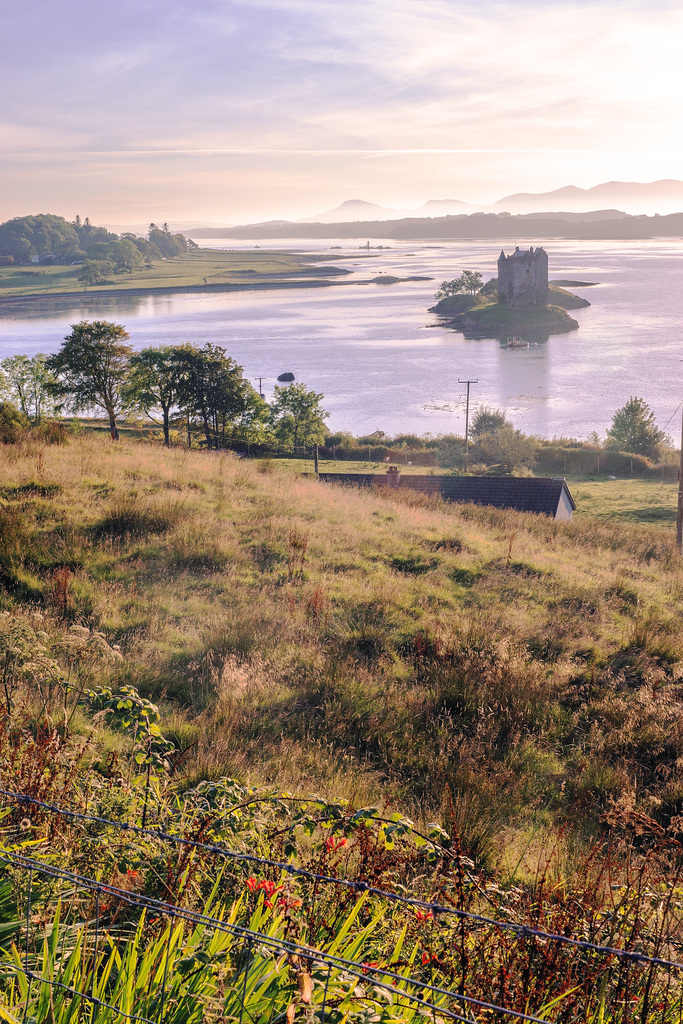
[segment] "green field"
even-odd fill
[[[675,529],[677,506],[678,484],[630,479],[606,480],[599,481],[568,483],[578,507],[575,514],[580,518],[586,516],[616,522],[641,523]]]
[[[316,272],[312,265],[333,257],[272,251],[229,252],[202,249],[184,257],[156,261],[151,268],[130,273],[112,274],[110,283],[85,287],[77,280],[82,266],[0,267],[0,301],[7,297],[53,295],[64,293],[81,292],[85,294],[127,291],[132,289],[153,290],[164,288],[213,287],[231,286],[244,288],[257,283],[287,286],[288,282],[309,279],[325,281],[331,274],[323,268]]]

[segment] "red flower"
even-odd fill
[[[423,951],[422,956],[422,964],[424,965],[428,964],[432,960],[437,958],[431,956],[427,951]]]
[[[263,889],[268,897],[272,896],[276,892],[283,888],[282,884],[278,886],[274,881],[267,880],[263,880],[258,887],[259,889]]]
[[[329,837],[326,841],[326,847],[328,852],[332,853],[339,849],[343,847],[347,844],[347,838],[341,838],[337,840],[333,837]]]
[[[416,912],[416,917],[418,922],[425,922],[433,919],[433,911],[422,911],[418,909]]]
[[[263,890],[266,896],[270,897],[276,892],[282,889],[282,885],[277,885],[274,881],[268,880],[263,880],[259,881],[253,876],[247,879],[246,884],[247,888],[252,892]]]
[[[280,897],[278,900],[278,906],[282,909],[290,909],[299,908],[303,905],[303,901],[299,898],[285,897]]]
[[[132,869],[127,869],[127,876],[132,877],[137,877],[140,873],[136,870]]]
[[[369,969],[379,967],[379,962],[363,962],[362,967],[362,974],[368,974]]]

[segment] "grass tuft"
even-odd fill
[[[92,532],[96,540],[126,538],[137,539],[156,534],[163,534],[173,529],[180,521],[183,511],[183,502],[176,500],[167,500],[154,504],[145,502],[134,495],[114,499],[108,511],[94,526]]]

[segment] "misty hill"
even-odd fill
[[[489,207],[493,211],[507,211],[511,213],[532,213],[557,208],[571,212],[580,212],[602,206],[624,208],[633,213],[672,212],[683,209],[683,181],[667,179],[648,183],[611,181],[586,189],[575,186],[566,186],[552,191],[539,193],[518,193],[504,197]]]
[[[537,239],[554,238],[577,239],[639,239],[653,237],[683,237],[683,213],[660,216],[633,216],[609,210],[597,220],[592,214],[578,220],[571,216],[565,218],[562,214],[514,215],[507,213],[481,213],[429,218],[422,217],[331,223],[275,223],[238,226],[233,228],[191,231],[193,239],[211,237],[260,239],[283,238],[335,238],[430,239],[445,238]]]
[[[295,223],[327,223],[354,222],[371,220],[387,220],[401,218],[421,216],[441,216],[459,213],[472,212],[475,208],[464,201],[446,199],[442,200],[429,200],[416,210],[401,210],[389,208],[361,200],[347,200],[334,209],[326,212],[300,219]]]
[[[455,199],[429,200],[416,210],[399,210],[358,199],[347,200],[334,209],[292,221],[268,221],[267,225],[354,224],[359,229],[358,234],[368,233],[365,225],[410,219],[435,218],[493,213],[531,217],[558,222],[605,221],[634,216],[671,214],[683,210],[683,181],[668,179],[649,183],[611,181],[585,189],[571,185],[547,192],[510,194],[487,207]],[[191,237],[253,237],[242,233],[246,229],[265,227],[265,223],[233,227],[204,224],[185,229]],[[295,228],[287,232],[289,237],[331,237],[326,233],[303,234]],[[284,237],[281,232],[268,234],[255,237]],[[349,237],[349,232],[335,231],[336,236]],[[660,229],[645,234],[661,235]],[[638,228],[633,237],[643,237]],[[622,237],[609,234],[594,237]],[[569,237],[561,230],[562,237]],[[424,232],[426,238],[432,235]]]

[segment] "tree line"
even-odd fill
[[[84,283],[97,283],[102,274],[131,272],[151,264],[153,260],[182,256],[199,247],[193,241],[180,234],[171,232],[167,224],[161,226],[151,223],[146,237],[127,232],[118,235],[101,226],[92,225],[87,217],[83,221],[78,215],[72,222],[49,213],[15,218],[0,224],[0,265],[26,264],[36,257],[48,262],[62,264],[83,263],[83,278],[95,278]]]
[[[307,389],[301,382],[275,388],[274,398],[269,405],[243,375],[243,369],[219,346],[208,343],[202,347],[190,344],[133,350],[124,326],[107,321],[83,321],[74,325],[55,355],[15,356],[1,362],[3,377],[0,381],[5,396],[15,400],[25,418],[39,424],[42,418],[56,413],[100,410],[107,418],[112,439],[118,440],[120,418],[128,413],[141,413],[160,425],[165,445],[171,445],[174,433],[181,430],[190,448],[198,434],[206,448],[219,448],[235,437],[297,445],[323,441],[327,414],[320,405],[323,395]]]
[[[107,418],[113,440],[119,437],[118,423],[125,414],[141,413],[160,426],[166,446],[183,437],[191,448],[195,438],[208,448],[220,448],[236,440],[292,446],[322,443],[353,458],[353,450],[402,448],[408,451],[432,450],[439,465],[457,467],[463,463],[464,439],[451,434],[429,439],[406,434],[390,440],[382,431],[358,438],[348,433],[330,434],[324,425],[327,414],[320,404],[324,396],[297,383],[277,388],[269,405],[243,375],[243,369],[220,347],[209,343],[200,348],[193,344],[153,347],[134,352],[124,326],[106,321],[83,321],[74,325],[55,355],[13,356],[1,361],[0,393],[15,402],[21,416],[35,425],[56,413],[100,410]],[[553,443],[522,433],[508,419],[504,411],[482,407],[473,416],[470,432],[472,461],[510,471],[534,467],[540,448],[577,445],[562,438]],[[652,411],[643,399],[633,396],[615,414],[604,439],[592,434],[581,446],[639,456],[654,462],[666,461],[671,453],[671,441],[657,425]],[[16,425],[20,424],[10,407],[4,412]]]

